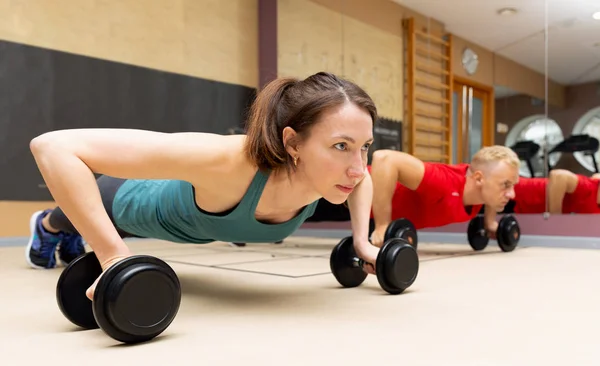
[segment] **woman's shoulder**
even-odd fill
[[[205,167],[202,171],[212,175],[212,177],[197,177],[204,181],[213,177],[216,180],[229,179],[234,180],[238,179],[243,181],[255,175],[257,171],[257,167],[246,154],[245,149],[246,135],[220,135],[214,134],[211,138],[210,146],[213,151],[210,153],[216,155],[210,161],[209,166]],[[199,141],[201,144],[203,141]]]

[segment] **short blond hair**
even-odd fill
[[[507,147],[499,145],[494,145],[481,148],[476,154],[472,157],[471,164],[475,169],[479,169],[492,163],[496,163],[502,161],[520,170],[521,161],[515,152],[511,149]]]

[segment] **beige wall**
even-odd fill
[[[454,36],[453,47],[453,71],[454,75],[488,86],[499,85],[510,88],[518,92],[541,99],[545,99],[545,78],[544,74],[537,72],[497,54],[478,45],[456,36]],[[468,75],[461,64],[462,52],[466,47],[470,47],[478,54],[479,60],[479,66],[477,71],[472,75]],[[565,103],[565,87],[551,80],[549,80],[549,89],[548,102],[554,106],[564,107]]]
[[[0,217],[2,220],[2,225],[0,225],[0,237],[20,237],[29,235],[29,219],[34,212],[54,207],[54,202],[39,202],[35,201],[31,202],[25,201],[0,201]]]
[[[374,100],[382,117],[403,120],[403,92],[403,59],[402,14],[393,3],[374,1],[368,7],[366,3],[351,2],[342,9],[336,6],[339,2],[319,0],[278,0],[278,71],[280,76],[290,76],[305,77],[320,71],[329,71],[350,79],[364,88]],[[384,15],[389,18],[381,24],[375,20]]]
[[[456,76],[470,80],[488,86],[494,86],[494,54],[490,51],[478,45],[463,39],[453,34],[452,55],[452,64],[453,68],[452,72]],[[473,75],[469,75],[464,69],[462,65],[462,56],[463,50],[467,47],[469,47],[478,54],[479,64],[477,71]]]
[[[318,71],[329,71],[337,73],[361,85],[373,98],[382,117],[403,121],[405,117],[404,37],[403,20],[414,16],[418,29],[436,34],[443,34],[443,25],[439,22],[407,9],[389,0],[346,0],[342,2],[338,0],[278,0],[278,70],[280,76],[289,75],[305,77]],[[408,136],[405,130],[404,137]]]
[[[258,23],[257,0],[154,0],[150,1],[130,0],[101,1],[91,0],[32,0],[22,1],[0,0],[0,39],[119,62],[252,87],[256,87],[258,83]]]

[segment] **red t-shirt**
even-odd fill
[[[599,180],[593,179],[582,175],[578,175],[578,184],[574,192],[570,194],[567,193],[563,199],[562,212],[567,214],[570,213],[595,214],[600,213],[600,208],[597,202],[598,191],[600,182]]]
[[[406,218],[414,224],[416,229],[445,226],[449,224],[469,221],[479,213],[482,205],[471,206],[469,213],[463,203],[463,193],[466,180],[466,175],[468,164],[451,165],[439,163],[424,162],[425,166],[424,176],[421,183],[417,189],[413,191],[398,183],[392,200],[392,220]]]
[[[514,212],[526,214],[543,213],[546,211],[546,188],[548,179],[546,178],[533,177],[535,178],[520,177],[518,183],[514,186],[515,196],[514,200],[515,202]]]

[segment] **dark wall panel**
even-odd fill
[[[229,84],[165,72],[13,43],[0,41],[0,200],[50,200],[51,196],[45,187],[29,150],[29,143],[32,138],[47,131],[71,128],[136,128],[166,132],[195,131],[225,134],[232,128],[242,126],[248,109],[254,97],[255,89],[243,86]]]
[[[372,153],[377,150],[384,149],[402,151],[402,143],[403,139],[402,132],[403,125],[401,121],[380,117],[378,121],[374,125],[374,132],[373,130],[374,141],[368,155],[369,165],[372,159]]]

